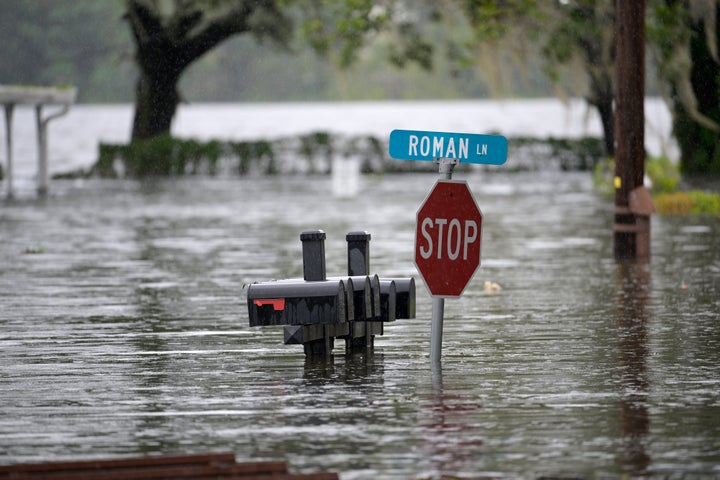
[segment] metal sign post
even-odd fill
[[[432,313],[430,357],[433,363],[439,362],[441,354],[442,337],[445,297],[459,297],[462,293],[475,273],[480,263],[482,227],[482,215],[466,183],[461,181],[452,181],[452,172],[455,165],[460,162],[455,159],[438,159],[440,177],[417,213],[415,263],[433,298]]]
[[[453,168],[460,162],[468,163],[502,165],[507,159],[507,140],[504,136],[403,130],[393,130],[390,135],[389,152],[393,159],[431,161],[438,164],[440,177],[417,213],[415,249],[415,263],[432,297],[432,313],[430,355],[431,365],[439,366],[441,356],[445,297],[459,297],[480,264],[480,250],[482,215],[466,183],[461,181],[452,181]]]
[[[430,352],[430,360],[432,364],[439,364],[441,358],[444,316],[444,305],[445,301],[444,297],[437,297],[433,296],[432,301],[431,333]],[[449,159],[441,158],[434,161],[439,164],[440,179],[451,180],[453,171],[458,162],[458,159]]]

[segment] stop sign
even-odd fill
[[[415,263],[431,294],[440,297],[456,297],[460,296],[480,264],[482,215],[466,183],[461,181],[438,180],[417,213],[417,222],[415,242]]]

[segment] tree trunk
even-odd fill
[[[179,96],[177,86],[178,78],[167,74],[159,73],[154,75],[141,71],[136,87],[135,104],[135,112],[132,129],[132,141],[141,140],[164,134],[169,134],[173,118],[179,102]]]
[[[615,118],[613,106],[613,100],[614,96],[610,96],[610,98],[605,98],[597,102],[595,106],[598,110],[601,120],[603,131],[603,137],[606,155],[609,157],[614,157],[615,153]]]

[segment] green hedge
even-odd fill
[[[397,161],[389,158],[386,141],[372,136],[351,137],[321,132],[315,132],[306,135],[270,140],[238,141],[202,141],[164,136],[128,144],[100,144],[97,161],[88,175],[114,178],[121,177],[140,178],[152,176],[170,176],[200,174],[216,175],[220,170],[241,175],[256,174],[270,175],[288,173],[325,174],[330,172],[333,158],[359,158],[362,173],[425,171],[437,171],[437,166],[430,162]],[[508,139],[509,145],[508,163],[501,166],[483,166],[479,168],[521,171],[555,168],[563,170],[586,170],[592,168],[602,156],[601,139],[589,137],[576,139],[512,137]],[[462,171],[478,166],[462,164],[456,168]]]

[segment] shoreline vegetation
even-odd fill
[[[130,178],[167,177],[191,175],[234,175],[241,176],[264,175],[326,175],[331,173],[335,161],[356,161],[362,174],[371,174],[436,171],[437,167],[431,162],[396,161],[388,158],[386,141],[370,135],[352,136],[317,131],[305,135],[286,137],[270,140],[228,141],[216,140],[202,141],[165,135],[146,140],[122,144],[101,143],[98,147],[98,159],[90,169],[57,174],[54,178]],[[603,196],[612,196],[613,159],[604,158],[602,139],[597,137],[561,138],[508,137],[508,144],[512,157],[511,166],[479,166],[487,170],[501,168],[505,171],[529,171],[545,169],[565,171],[592,171],[596,191]],[[668,158],[648,158],[646,168],[657,213],[673,215],[701,214],[720,215],[720,194],[683,187],[677,166]],[[461,171],[479,167],[460,164],[457,168]]]
[[[233,175],[330,174],[334,161],[353,160],[359,162],[361,174],[371,174],[434,171],[438,168],[431,162],[406,162],[389,159],[386,140],[370,135],[353,136],[317,131],[305,135],[285,137],[271,140],[229,141],[214,140],[206,141],[165,136],[123,144],[101,143],[98,148],[98,160],[88,171],[69,172],[65,177],[138,178],[157,176],[207,175],[228,174]],[[600,138],[584,137],[573,139],[548,137],[544,139],[528,137],[513,137],[508,139],[512,156],[512,167],[502,166],[502,170],[537,170],[543,168],[566,170],[592,170],[602,154],[602,142]],[[473,168],[462,164],[458,168]]]

